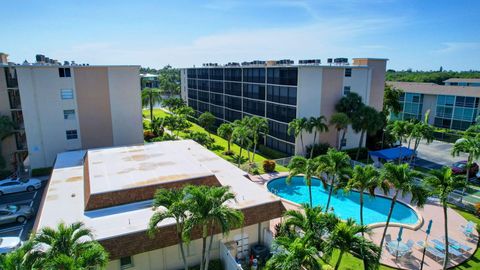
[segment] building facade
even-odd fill
[[[386,82],[390,85],[403,91],[400,100],[402,106],[402,110],[399,114],[394,116],[394,118],[406,120],[411,119],[423,120],[425,113],[430,110],[429,124],[433,125],[437,127],[458,130],[465,130],[476,122],[478,116],[480,103],[480,87],[472,85],[466,85],[474,83],[475,79],[450,79],[445,81],[445,85],[440,85],[431,83],[393,82]],[[480,83],[480,80],[476,80]]]
[[[259,116],[267,118],[270,132],[262,142],[268,147],[290,155],[302,153],[301,142],[287,132],[289,122],[296,118],[326,116],[328,120],[335,111],[335,105],[347,92],[356,92],[361,96],[364,103],[380,110],[382,109],[386,64],[386,59],[353,58],[353,64],[318,65],[319,61],[309,64],[292,65],[292,61],[284,62],[262,62],[258,61],[245,65],[208,66],[199,68],[189,68],[181,70],[181,90],[182,98],[199,113],[210,111],[217,119],[216,125],[226,122],[232,122],[245,116]],[[351,131],[347,132],[346,142],[339,142],[337,133],[333,128],[328,132],[320,134],[320,141],[328,143],[332,146],[336,146],[341,143],[347,148],[352,148],[358,145],[359,135]],[[313,143],[313,136],[309,134],[303,134],[305,147]]]
[[[44,63],[27,64],[2,66],[9,86],[7,90],[11,116],[20,129],[15,134],[16,151],[28,151],[27,165],[32,169],[52,166],[58,153],[74,150],[137,144],[143,143],[139,74],[139,66],[100,66],[78,65],[64,65]],[[15,73],[15,79],[9,79]]]

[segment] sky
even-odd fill
[[[480,70],[480,1],[472,0],[249,0],[186,0],[164,1],[142,0],[61,0],[0,0],[2,10],[0,18],[0,52],[8,53],[12,62],[34,61],[34,56],[39,53],[58,60],[73,60],[78,63],[101,64],[136,64],[155,68],[159,68],[168,64],[174,67],[189,67],[207,62],[223,64],[230,62],[279,59],[321,59],[324,64],[327,58],[344,57],[365,57],[388,58],[388,69],[438,70],[441,66],[446,70]]]

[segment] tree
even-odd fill
[[[164,126],[165,118],[159,117],[154,117],[150,124],[151,131],[152,131],[155,136],[159,136],[163,135],[164,131]]]
[[[355,160],[358,160],[365,135],[365,133],[374,133],[383,127],[383,118],[380,113],[376,111],[373,107],[367,106],[363,106],[358,112],[352,119],[352,127],[355,132],[360,132],[360,137],[357,151]]]
[[[432,188],[432,194],[437,195],[441,202],[443,207],[444,221],[445,248],[445,257],[443,265],[443,269],[447,269],[447,265],[449,261],[449,247],[448,226],[447,205],[449,194],[455,190],[461,188],[465,187],[465,182],[461,181],[461,176],[457,176],[453,175],[452,170],[447,167],[443,167],[437,170],[432,170],[429,172],[429,176],[425,178],[425,182]]]
[[[311,133],[313,130],[314,135],[313,142],[314,146],[316,142],[317,131],[319,133],[324,132],[328,132],[328,127],[326,123],[326,117],[322,115],[323,116],[317,117],[311,117],[307,122],[307,126],[306,124],[307,131]],[[310,153],[310,158],[314,157],[313,156],[313,146],[312,149]]]
[[[188,106],[182,106],[180,107],[175,109],[175,111],[173,113],[177,114],[175,115],[183,116],[188,119],[191,119],[195,114],[195,110],[192,108]]]
[[[410,193],[411,195],[410,202],[420,207],[424,205],[428,196],[427,195],[427,190],[422,186],[415,184],[415,179],[423,177],[422,174],[409,168],[409,164],[402,164],[396,165],[390,162],[385,164],[381,172],[380,180],[384,182],[381,186],[386,196],[390,191],[390,187],[395,192],[391,200],[391,204],[387,219],[380,244],[380,248],[383,249],[383,245],[395,204],[399,194],[406,194]]]
[[[365,106],[366,105],[362,102],[362,98],[358,94],[354,92],[349,92],[346,96],[342,97],[335,107],[336,111],[344,113],[351,119],[359,112],[361,108]]]
[[[162,101],[161,92],[156,88],[144,88],[141,93],[142,101],[142,107],[149,107],[150,111],[150,119],[153,120],[153,107],[157,104],[161,103]]]
[[[21,247],[17,249],[6,254],[0,254],[0,269],[5,270],[32,270],[32,263],[26,259],[28,252],[32,249],[33,245],[31,241],[26,241]]]
[[[231,145],[233,137],[234,125],[230,123],[222,123],[217,130],[217,134],[221,137],[226,140],[228,144],[227,146],[227,150],[225,153],[225,154],[230,155],[234,152],[231,151]]]
[[[213,127],[215,123],[215,117],[212,113],[208,112],[204,112],[199,116],[198,121],[199,125],[205,129],[209,134],[210,137],[210,131]]]
[[[351,167],[350,164],[350,158],[345,152],[341,152],[334,149],[330,148],[325,155],[319,156],[318,159],[319,165],[318,165],[316,174],[322,182],[323,186],[325,190],[329,189],[329,194],[326,206],[324,211],[328,212],[333,191],[341,187],[339,184],[344,182],[346,176],[349,172]]]
[[[213,138],[210,137],[207,133],[199,131],[192,131],[187,134],[186,138],[189,139],[193,140],[198,143],[208,148],[211,148],[215,142]]]
[[[188,264],[184,247],[184,237],[190,240],[190,235],[186,234],[184,228],[185,222],[187,219],[187,211],[189,210],[189,206],[186,200],[185,192],[181,189],[158,189],[155,194],[153,202],[153,209],[156,211],[150,219],[148,233],[152,238],[157,230],[157,225],[165,219],[174,219],[176,224],[176,232],[178,243],[180,247],[181,254],[184,265],[184,269],[188,270]]]
[[[6,163],[3,157],[2,152],[2,141],[14,134],[16,127],[15,123],[12,121],[10,117],[2,115],[1,117],[0,115],[0,169],[2,169],[5,167]]]
[[[413,125],[411,132],[410,137],[414,139],[414,152],[416,153],[417,150],[421,141],[421,140],[425,139],[427,144],[431,143],[434,139],[434,128],[428,124],[429,112],[431,111],[427,111],[423,122],[418,122],[414,124]],[[411,162],[412,162],[415,156],[413,154],[410,161]]]
[[[406,141],[406,136],[407,138],[410,132],[410,127],[408,126],[412,125],[412,123],[408,121],[400,120],[394,120],[396,121],[389,122],[387,126],[387,128],[394,137],[402,143]]]
[[[100,244],[93,240],[93,236],[90,230],[84,227],[82,222],[76,222],[69,225],[61,222],[56,229],[44,226],[39,233],[33,237],[33,245],[27,256],[27,260],[32,262],[32,269],[86,269],[99,268],[104,269],[108,261],[108,254]]]
[[[312,185],[311,180],[316,172],[319,165],[317,158],[313,159],[309,159],[299,156],[293,157],[288,166],[289,171],[289,175],[286,179],[287,184],[290,184],[292,177],[301,174],[305,175],[304,176],[305,183],[308,187],[309,191],[309,204],[311,208],[313,205],[311,185]]]
[[[276,237],[274,244],[278,249],[268,261],[266,265],[266,269],[298,269],[319,270],[323,269],[318,260],[318,250],[308,242],[308,236],[303,237],[292,238],[284,237]]]
[[[170,131],[174,133],[176,138],[178,139],[178,133],[187,129],[191,127],[191,123],[187,121],[185,117],[176,115],[170,115],[165,117],[164,122],[165,127],[167,127]]]
[[[170,95],[173,94],[180,94],[180,71],[181,70],[172,68],[170,64],[159,70],[159,76],[158,76],[162,92],[167,93]]]
[[[240,151],[238,157],[238,167],[240,167],[242,156],[242,154],[243,148],[247,148],[251,143],[250,139],[251,135],[251,131],[245,123],[245,121],[239,120],[235,120],[234,125],[234,130],[232,134],[233,141],[239,145],[240,149]]]
[[[398,114],[403,110],[402,105],[400,102],[400,98],[403,92],[401,89],[398,89],[390,85],[386,84],[385,85],[383,107],[382,111],[388,116],[393,113],[393,114],[397,115]]]
[[[350,123],[350,119],[346,114],[341,112],[337,112],[332,115],[330,119],[330,125],[334,126],[337,131],[337,149],[341,151],[343,146],[342,143],[344,141],[347,130]],[[342,136],[340,140],[340,144],[338,144],[339,142],[339,134],[342,129],[343,131]]]
[[[308,120],[305,118],[299,118],[291,121],[288,125],[287,133],[290,135],[292,135],[293,134],[297,139],[299,135],[300,137],[302,149],[302,153],[304,153],[305,149],[304,150],[303,135],[303,130],[304,132],[307,128]]]
[[[185,103],[182,98],[174,97],[169,97],[171,98],[164,99],[162,103],[162,105],[168,109],[172,112],[173,112],[182,107],[185,106]]]
[[[334,268],[339,270],[344,253],[348,252],[358,256],[363,253],[364,255],[364,267],[367,269],[376,269],[379,257],[380,248],[371,242],[360,236],[358,234],[369,233],[370,229],[366,226],[357,225],[353,219],[349,218],[346,222],[339,222],[335,227],[326,242],[326,254],[332,254],[334,249],[338,249],[340,253]]]
[[[236,199],[228,186],[215,187],[201,186],[189,186],[185,189],[188,199],[189,208],[191,216],[185,223],[185,233],[189,235],[193,228],[200,226],[202,234],[202,256],[200,270],[208,269],[209,260],[214,236],[215,228],[219,229],[224,235],[232,229],[239,227],[243,224],[244,217],[241,211],[230,207],[226,202]],[[209,243],[207,249],[207,238],[210,237]]]
[[[480,156],[480,136],[478,135],[475,137],[471,137],[467,136],[457,140],[453,146],[451,154],[454,156],[459,156],[460,153],[467,153],[468,155],[466,167],[466,173],[465,186],[467,186],[469,181],[470,175],[470,169],[473,164],[474,160],[478,159]],[[465,188],[464,187],[460,201],[463,201],[463,196],[465,192]]]
[[[260,136],[265,136],[268,132],[268,123],[266,118],[255,116],[251,117],[246,124],[250,127],[253,145],[253,150],[251,162],[254,162],[255,152],[256,154],[256,149]]]

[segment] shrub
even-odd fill
[[[152,139],[151,142],[157,142],[166,141],[170,141],[177,140],[175,136],[167,133],[165,133],[161,136],[159,136]]]
[[[360,150],[360,154],[359,159],[367,159],[368,157],[368,149],[364,147],[363,146]],[[355,159],[357,151],[358,148],[351,148],[353,149],[348,149],[344,151],[349,155],[351,159]]]
[[[50,175],[52,171],[52,167],[43,167],[45,168],[40,168],[32,169],[31,173],[32,177],[34,177]]]
[[[209,137],[207,133],[203,132],[197,132],[193,131],[186,136],[188,137],[186,138],[191,139],[202,145],[208,147],[206,148],[210,148],[214,143],[215,142],[213,138]]]
[[[263,168],[265,172],[270,173],[275,171],[276,164],[274,160],[264,160],[263,163]]]
[[[0,180],[8,177],[12,174],[12,172],[8,170],[1,170],[0,168]]]
[[[224,270],[223,265],[220,259],[216,259],[214,260],[210,260],[208,270]],[[200,269],[200,266],[198,264],[197,266],[189,267],[189,270],[196,270]]]
[[[475,210],[475,214],[480,217],[480,201],[478,204],[477,202],[474,206]]]
[[[264,145],[259,145],[258,148],[259,152],[265,157],[272,159],[278,159],[283,158],[289,156],[286,154],[281,152],[270,148]]]
[[[326,154],[328,150],[331,146],[327,143],[319,143],[321,144],[308,145],[306,148],[306,154],[309,158],[313,146],[313,157],[315,157]]]
[[[152,141],[152,139],[156,137],[152,131],[146,130],[144,132],[144,140],[148,142]]]

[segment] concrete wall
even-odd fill
[[[179,245],[175,245],[164,248],[138,254],[132,256],[133,267],[127,269],[136,270],[153,270],[182,269],[183,265]],[[257,224],[232,231],[226,236],[222,236],[222,234],[215,235],[211,253],[211,259],[219,258],[219,241],[225,242],[232,241],[236,235],[247,234],[250,245],[258,242],[258,238],[259,232]],[[191,242],[189,247],[187,249],[187,258],[190,266],[192,266],[200,264],[202,247],[202,240],[198,239]],[[120,260],[112,260],[107,266],[107,270],[120,270]],[[260,232],[269,227],[269,222],[263,222],[260,228]]]

